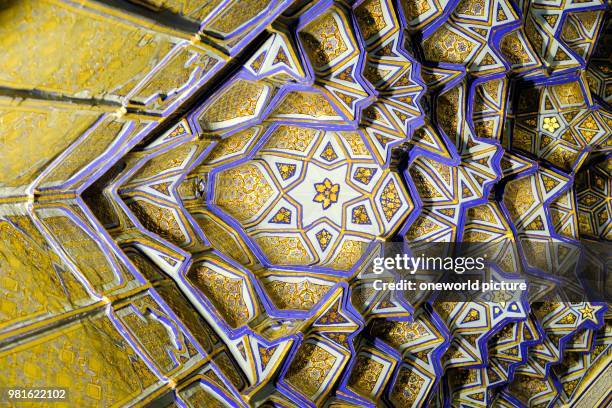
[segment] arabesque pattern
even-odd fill
[[[607,301],[575,302],[553,292],[542,270],[559,272],[556,284],[578,291],[581,283],[565,277],[584,258],[596,289],[609,291],[609,254],[593,249],[612,240],[612,110],[609,3],[602,0],[320,0],[127,0],[23,0],[0,2],[0,182],[0,387],[69,387],[68,406],[259,407],[348,406],[532,407],[599,406],[609,402],[612,318]],[[419,246],[444,242],[496,243],[500,249],[491,256],[487,279],[518,281],[518,272],[536,276],[533,290],[544,300],[509,299],[502,293],[482,301],[452,301],[376,291],[371,267],[383,241]]]

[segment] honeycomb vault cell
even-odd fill
[[[389,236],[414,207],[397,173],[380,167],[373,158],[358,132],[335,132],[282,125],[271,129],[266,142],[251,160],[220,171],[214,177],[212,205],[229,214],[242,224],[248,234],[271,263],[281,265],[314,265],[343,270],[354,266],[373,240]]]
[[[69,396],[57,406],[248,407],[379,407],[519,407],[602,406],[609,402],[612,320],[606,299],[576,301],[554,291],[556,285],[578,294],[583,281],[569,277],[579,258],[586,263],[589,283],[606,294],[612,224],[609,4],[603,1],[361,0],[357,1],[259,0],[0,1],[0,388],[66,388]],[[383,242],[401,245],[459,242],[496,245],[486,277],[515,281],[521,272],[534,277],[530,294],[515,300],[500,291],[483,300],[459,301],[375,290],[371,270]],[[542,271],[558,273],[553,285]]]

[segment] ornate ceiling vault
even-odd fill
[[[605,0],[210,0],[0,0],[0,387],[67,387],[70,399],[57,406],[247,407],[360,406],[528,407],[595,406],[608,397],[612,340],[612,317],[606,302],[575,302],[556,295],[539,302],[491,300],[454,302],[375,291],[370,270],[382,242],[424,243],[457,241],[501,244],[489,272],[492,279],[520,272],[567,271],[584,256],[592,282],[609,291],[609,256],[588,251],[589,246],[612,241],[612,94],[609,5]],[[532,290],[547,293],[547,281],[541,278]],[[573,290],[577,282],[559,280]]]

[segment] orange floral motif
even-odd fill
[[[339,184],[334,184],[327,178],[321,183],[315,183],[315,188],[317,193],[314,199],[315,202],[322,203],[324,209],[329,208],[331,204],[337,202],[338,198],[339,188]]]
[[[544,129],[550,131],[548,132],[553,132],[560,127],[556,117],[546,117],[542,126],[543,128]]]

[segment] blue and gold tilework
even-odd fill
[[[610,404],[612,320],[607,302],[574,301],[553,293],[541,270],[559,272],[558,284],[577,291],[580,283],[564,277],[584,257],[591,281],[608,291],[610,254],[593,249],[612,240],[612,85],[610,3],[603,0],[171,0],[0,0],[0,387],[67,387],[70,398],[54,406],[79,407],[141,406],[160,407],[590,407]],[[482,300],[452,301],[376,291],[367,272],[383,241],[416,245],[446,242],[499,243],[488,279],[516,279],[517,270],[536,276],[529,302],[497,296]]]

